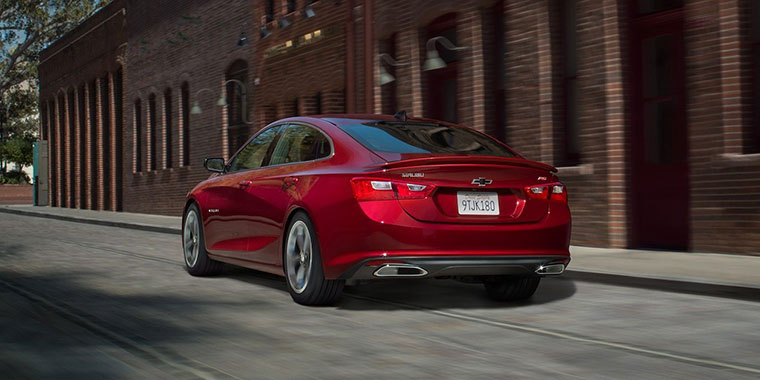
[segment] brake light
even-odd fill
[[[430,196],[434,189],[434,185],[425,185],[401,182],[361,178],[353,178],[351,183],[355,198],[360,201],[384,200],[397,199],[401,200],[416,199],[424,199]]]
[[[563,184],[561,183],[552,183],[548,184],[544,184],[525,187],[525,193],[529,199],[548,200],[567,202],[567,194]]]
[[[553,186],[552,184],[552,189],[550,197],[550,199],[556,201],[567,202],[568,200],[567,193],[563,184],[554,184]]]
[[[547,186],[532,186],[525,189],[528,198],[533,199],[540,199],[544,200],[548,199],[549,195],[549,190]]]

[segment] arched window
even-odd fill
[[[156,170],[157,168],[157,152],[156,119],[156,98],[155,94],[150,94],[149,99],[148,120],[149,144],[148,157],[149,171]]]
[[[750,33],[751,61],[753,78],[752,93],[752,103],[753,117],[750,125],[745,152],[748,153],[760,153],[760,4],[756,1],[748,1],[751,8],[749,12],[750,18]]]
[[[134,103],[134,125],[134,147],[133,151],[134,157],[134,172],[142,172],[142,159],[143,151],[142,153],[143,135],[142,110],[142,105],[140,99],[136,99]]]
[[[439,42],[435,42],[434,47],[445,64],[443,67],[425,71],[425,78],[426,92],[424,113],[426,117],[453,122],[457,122],[457,94],[458,90],[457,77],[458,52],[444,47]],[[432,38],[443,37],[456,46],[458,46],[456,26],[456,13],[450,13],[439,17],[429,24],[422,34],[424,38],[421,48],[424,49],[423,59],[427,59],[427,45]]]
[[[274,0],[265,0],[265,22],[270,22],[274,20]]]
[[[67,159],[68,164],[66,169],[67,173],[68,187],[68,195],[67,204],[69,208],[74,208],[76,205],[76,175],[76,125],[76,100],[75,89],[71,88],[67,95],[67,120],[68,124],[67,133],[67,143],[68,148]]]
[[[554,130],[554,134],[557,142],[556,157],[555,163],[564,166],[571,166],[580,164],[580,139],[578,111],[577,52],[577,10],[576,0],[558,1],[558,26],[557,31],[558,43],[559,71],[561,80],[558,91],[561,100],[559,104],[560,112]]]
[[[87,142],[86,135],[86,121],[87,123],[85,89],[86,85],[83,83],[77,88],[78,104],[78,144],[79,148],[78,153],[78,158],[80,165],[80,170],[78,174],[80,177],[78,192],[79,190],[79,196],[80,208],[86,208],[87,202],[87,192],[86,181],[84,178],[87,172],[86,163]]]
[[[382,114],[393,114],[398,111],[397,100],[396,81],[395,79],[397,75],[396,70],[396,66],[389,64],[381,59],[379,63],[388,75],[392,76],[394,80],[381,85],[381,92]],[[398,58],[396,54],[396,35],[395,33],[387,38],[379,41],[379,46],[381,54],[386,54],[396,61]]]
[[[181,88],[181,99],[182,121],[181,129],[182,133],[182,150],[181,165],[185,166],[190,165],[190,119],[189,86],[187,82],[183,82]]]
[[[231,64],[226,73],[226,89],[227,109],[228,131],[228,150],[231,154],[237,151],[238,148],[244,144],[248,137],[247,92],[247,63],[242,60],[237,60]]]
[[[172,168],[172,156],[173,152],[172,148],[173,144],[173,127],[172,92],[171,88],[167,88],[164,93],[164,97],[163,101],[164,107],[164,136],[165,150],[164,154],[165,160],[165,168]]]

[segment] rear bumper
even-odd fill
[[[383,259],[400,261],[411,260],[431,267],[426,277],[489,274],[487,267],[494,265],[498,266],[497,274],[532,273],[538,265],[554,258],[568,259],[571,222],[569,210],[566,205],[551,208],[542,220],[532,223],[480,224],[456,224],[423,222],[415,219],[405,212],[395,200],[357,203],[351,194],[344,194],[349,201],[332,203],[327,207],[309,210],[319,239],[324,272],[326,279],[357,278],[369,269],[358,270],[367,262]],[[455,258],[472,261],[468,263],[464,261],[453,267],[444,261]],[[531,260],[526,269],[514,268],[526,260]]]
[[[458,276],[482,276],[505,275],[525,276],[540,275],[535,272],[543,266],[554,264],[562,264],[566,266],[570,260],[569,256],[559,255],[550,255],[546,256],[494,256],[437,257],[403,256],[390,258],[386,257],[375,257],[365,259],[357,263],[338,277],[340,279],[371,279],[411,277],[418,278],[428,278]],[[377,270],[390,263],[406,264],[423,270],[416,274],[392,276],[375,276]]]

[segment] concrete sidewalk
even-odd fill
[[[722,254],[597,248],[571,246],[572,261],[567,272],[568,277],[579,280],[607,283],[611,284],[723,296],[727,297],[760,301],[760,256],[746,256]],[[23,205],[0,206],[0,213],[9,213],[78,222],[175,234],[181,233],[181,218],[157,215],[47,207],[39,207]]]

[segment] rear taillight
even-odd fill
[[[558,182],[557,183],[553,183],[537,185],[525,187],[524,191],[529,199],[550,200],[563,202],[567,202],[567,194],[564,185]]]
[[[386,200],[393,199],[405,200],[408,199],[424,199],[430,196],[434,190],[434,186],[401,182],[374,179],[360,178],[353,178],[351,183],[355,198],[360,201]]]

